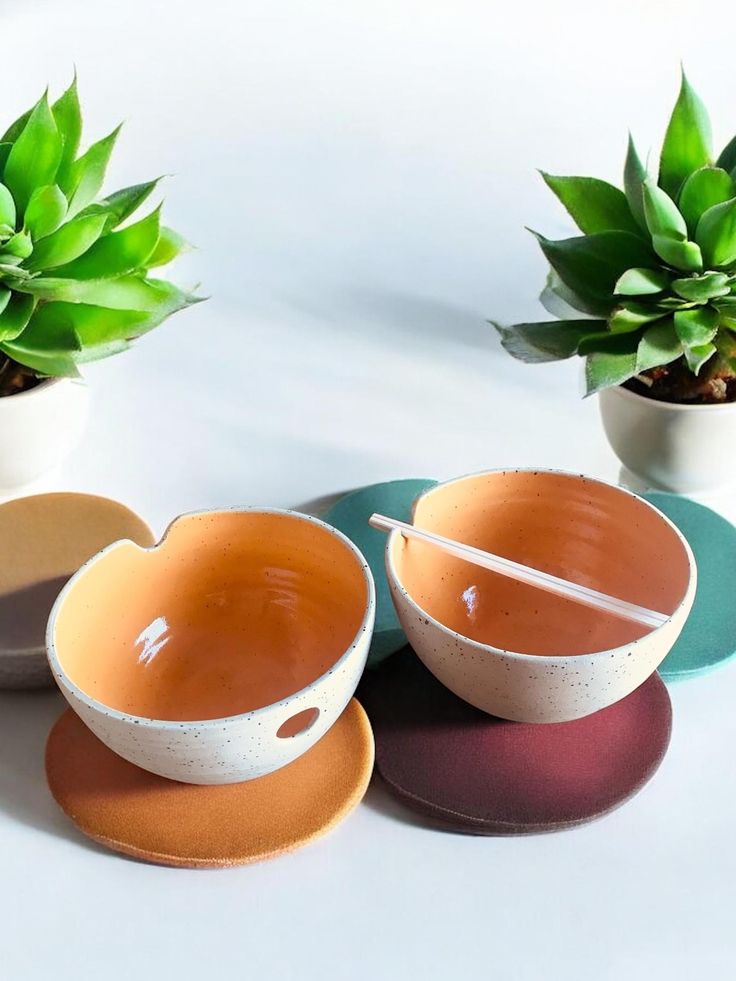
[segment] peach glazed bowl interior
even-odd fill
[[[587,477],[550,471],[491,471],[443,483],[423,494],[415,504],[414,525],[660,612],[670,619],[654,630],[593,609],[467,563],[423,542],[405,539],[395,531],[388,540],[386,557],[387,573],[398,616],[416,653],[437,678],[462,698],[489,713],[506,718],[534,722],[554,722],[583,717],[628,695],[654,672],[677,639],[693,603],[696,583],[695,562],[688,544],[673,524],[651,505],[627,491]]]
[[[127,540],[108,547],[82,567],[63,590],[50,616],[47,639],[51,669],[69,704],[102,741],[121,756],[154,773],[191,783],[231,783],[260,776],[287,764],[311,747],[335,722],[351,698],[365,664],[375,613],[374,584],[363,556],[345,537],[319,520],[289,511],[244,508],[186,515],[175,520],[158,546],[145,550]]]

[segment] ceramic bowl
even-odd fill
[[[184,515],[173,522],[159,545],[147,550],[125,540],[108,547],[82,567],[60,594],[49,619],[47,640],[50,668],[70,705],[103,743],[128,761],[161,776],[197,784],[234,783],[265,775],[293,761],[316,743],[339,717],[352,696],[365,665],[375,614],[375,592],[371,573],[361,553],[346,537],[317,519],[293,512],[271,509],[237,508]]]
[[[636,689],[655,671],[677,639],[692,606],[696,587],[696,568],[691,549],[679,530],[654,507],[628,491],[589,478],[554,471],[490,471],[443,483],[423,494],[415,505],[414,524],[669,615],[667,622],[653,631],[463,562],[426,543],[406,540],[396,531],[388,539],[386,557],[387,575],[400,622],[419,658],[446,687],[474,706],[499,717],[526,722],[560,722],[583,717],[616,702]]]

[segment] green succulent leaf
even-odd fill
[[[575,319],[575,313],[581,313],[588,317],[595,316],[595,306],[592,310],[587,303],[574,293],[560,278],[554,269],[549,268],[545,287],[540,295],[539,300],[547,312],[562,320]]]
[[[58,377],[73,377],[79,374],[75,361],[75,354],[81,351],[81,343],[74,330],[65,322],[38,322],[33,315],[27,326],[15,340],[0,342],[0,350],[21,364],[32,369],[39,374]]]
[[[105,199],[88,206],[82,214],[92,210],[96,213],[103,213],[107,214],[106,232],[116,227],[132,214],[142,205],[159,183],[161,178],[124,188],[110,194]]]
[[[676,198],[683,183],[694,171],[711,163],[712,152],[711,145],[711,126],[705,106],[691,87],[683,70],[680,92],[667,128],[660,160],[659,184],[672,198]]]
[[[642,230],[647,231],[643,200],[643,184],[647,176],[637,152],[631,135],[629,135],[628,147],[624,170],[624,189],[629,207],[638,225]]]
[[[63,322],[73,328],[82,345],[82,352],[127,342],[139,337],[159,324],[161,317],[161,311],[148,312],[137,310],[114,309],[81,303],[49,302],[39,307],[34,320],[40,324]]]
[[[90,215],[72,220],[61,226],[58,230],[37,243],[33,255],[27,265],[31,271],[45,270],[68,264],[86,252],[99,237],[104,227],[105,219],[103,215]]]
[[[69,200],[69,217],[75,216],[93,200],[101,189],[108,164],[121,127],[119,125],[112,133],[94,144],[72,164],[68,180],[61,184],[62,189]]]
[[[691,309],[674,312],[674,328],[683,345],[698,346],[710,343],[717,333],[719,316],[716,309],[709,307],[698,307]]]
[[[3,244],[3,251],[8,254],[23,259],[27,258],[33,251],[33,241],[26,231],[20,231],[15,234]]]
[[[160,232],[160,208],[157,209],[142,220],[123,229],[100,237],[81,257],[72,262],[57,269],[56,275],[78,279],[101,279],[120,276],[143,267],[156,246]],[[105,215],[92,216],[102,221],[104,227]]]
[[[4,184],[0,183],[0,223],[9,226],[14,230],[16,222],[16,209],[14,200],[10,191]]]
[[[705,272],[701,276],[675,279],[670,285],[673,291],[680,297],[688,301],[704,303],[712,299],[727,295],[730,291],[729,278],[725,273],[715,272]]]
[[[14,143],[9,153],[4,172],[4,182],[12,193],[19,213],[23,213],[33,191],[37,186],[53,183],[61,157],[62,142],[45,93],[32,111],[22,131]]]
[[[501,336],[501,342],[506,351],[519,360],[529,363],[541,363],[566,359],[576,353],[580,342],[588,334],[605,329],[605,320],[571,320],[517,324],[511,327],[504,327],[494,322],[490,322]]]
[[[615,294],[635,296],[655,294],[663,291],[669,286],[669,278],[664,270],[659,270],[635,267],[627,270],[615,284],[614,290]]]
[[[634,333],[622,333],[614,334],[607,330],[586,336],[580,341],[577,353],[582,356],[594,353],[627,354],[634,354],[637,349],[639,337]]]
[[[68,207],[66,199],[58,185],[46,185],[35,189],[30,198],[24,217],[24,227],[31,235],[34,242],[49,235],[58,229],[65,219]]]
[[[640,234],[640,229],[633,216],[625,195],[622,191],[607,182],[595,178],[572,176],[555,176],[542,172],[542,177],[564,206],[582,232],[588,234],[613,230],[620,230]]]
[[[11,144],[16,141],[25,127],[30,117],[34,107],[23,112],[6,130],[0,139],[0,143]]]
[[[606,388],[622,384],[636,374],[636,353],[619,353],[595,352],[587,356],[585,369],[586,391],[587,396],[594,394]]]
[[[160,230],[159,238],[153,251],[145,261],[145,267],[148,269],[161,267],[170,263],[182,253],[190,250],[191,246],[184,237],[171,228],[163,226]]]
[[[658,255],[669,265],[676,269],[683,271],[700,272],[703,268],[703,260],[700,248],[696,243],[689,241],[684,241],[665,236],[655,235],[652,239],[653,246]]]
[[[610,331],[614,334],[630,333],[638,330],[645,325],[660,319],[668,315],[667,310],[660,310],[655,307],[632,303],[628,303],[615,310],[608,322]]]
[[[711,358],[716,353],[717,347],[711,342],[694,347],[684,346],[684,354],[689,368],[696,376],[699,375],[701,369]]]
[[[163,280],[142,278],[133,274],[115,279],[93,280],[75,280],[58,277],[38,277],[23,284],[23,289],[39,299],[81,303],[121,310],[135,310],[166,315],[201,301],[201,298],[181,290],[173,284]]]
[[[687,239],[687,226],[685,220],[670,196],[649,179],[643,184],[643,196],[645,216],[649,232],[653,236],[662,236],[682,240]]]
[[[716,166],[726,171],[731,175],[736,168],[736,136],[734,136],[730,142],[726,145],[719,155],[716,162]]]
[[[13,144],[11,143],[4,143],[0,142],[0,179],[2,178],[4,173],[6,162]]]
[[[66,186],[71,174],[72,167],[78,150],[82,131],[82,120],[77,88],[76,73],[71,84],[58,100],[54,103],[51,109],[61,140],[62,150],[56,177],[57,183],[62,186]]]
[[[696,232],[696,239],[702,251],[706,264],[711,267],[727,267],[736,262],[736,197],[728,201],[715,205],[707,210],[702,216],[698,224]]]
[[[0,314],[1,316],[9,302],[12,295],[11,290],[5,286],[0,283]]]
[[[694,235],[699,221],[704,212],[715,205],[726,201],[736,196],[736,187],[730,175],[724,170],[714,167],[703,167],[696,171],[688,177],[683,186],[678,201],[679,210],[686,221],[689,234]]]
[[[13,341],[25,328],[33,313],[36,303],[33,297],[13,292],[0,315],[0,341]]]
[[[628,232],[614,231],[556,241],[537,235],[540,246],[550,264],[568,288],[585,302],[588,312],[601,316],[607,316],[616,303],[612,295],[616,284],[625,271],[633,265],[654,268],[657,262],[645,242],[639,237]]]
[[[683,347],[671,318],[657,323],[647,328],[644,332],[639,343],[636,358],[636,374],[670,363],[683,355]]]

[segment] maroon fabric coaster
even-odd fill
[[[557,724],[526,724],[492,717],[467,704],[442,686],[417,658],[408,647],[375,671],[365,674],[359,695],[373,725],[376,747],[376,768],[391,791],[412,809],[443,823],[450,830],[481,834],[506,835],[552,831],[586,823],[618,807],[643,787],[656,771],[667,750],[671,732],[671,703],[665,686],[657,673],[624,700],[583,719]]]

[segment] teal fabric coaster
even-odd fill
[[[698,571],[698,582],[694,605],[680,637],[660,667],[660,674],[667,680],[696,676],[712,669],[736,654],[736,618],[733,612],[736,587],[736,527],[716,512],[687,498],[668,493],[652,492],[642,496],[665,514],[681,531],[693,549]]]
[[[414,501],[426,490],[435,485],[437,481],[426,479],[404,479],[372,485],[348,494],[331,507],[322,517],[325,521],[344,533],[362,551],[373,573],[376,589],[376,616],[374,633],[367,664],[374,667],[407,644],[406,637],[401,628],[392,603],[384,566],[384,555],[387,535],[368,526],[368,519],[374,513],[382,513],[406,522],[411,522]]]

